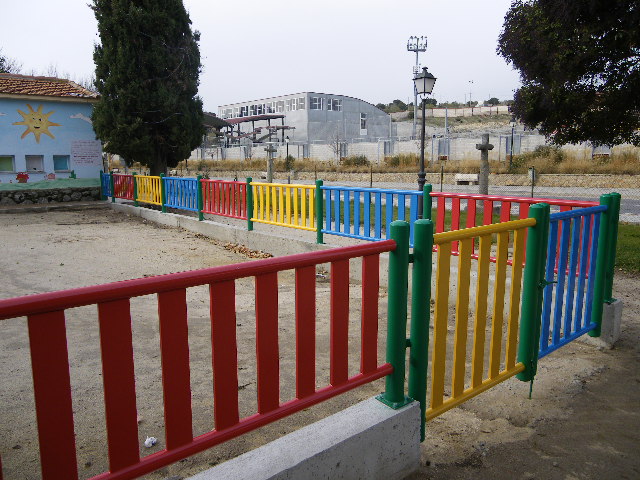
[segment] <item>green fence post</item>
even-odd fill
[[[610,217],[610,223],[608,249],[607,248],[608,254],[607,267],[605,279],[604,296],[604,301],[607,303],[613,303],[615,300],[612,295],[615,261],[617,245],[619,219],[621,196],[619,193],[613,192],[611,195],[613,203],[612,213]]]
[[[518,355],[518,362],[524,363],[525,370],[517,374],[517,378],[523,381],[532,381],[537,371],[538,349],[541,325],[543,292],[545,284],[545,265],[549,232],[550,208],[548,204],[541,203],[530,206],[529,217],[536,219],[536,225],[528,228],[526,251],[526,262],[524,270],[524,278],[522,292],[522,304],[521,309],[522,315],[519,332]]]
[[[101,200],[103,201],[107,200],[106,194],[105,196],[104,194],[104,182],[103,177],[104,171],[102,170],[100,170],[100,195]]]
[[[164,180],[164,173],[160,173],[160,179],[161,199],[161,209],[162,213],[166,213],[167,209],[166,208],[166,192]]]
[[[321,180],[316,180],[315,183],[316,187],[315,198],[315,211],[316,229],[317,235],[316,244],[323,244],[323,235],[322,231],[324,219],[323,208],[323,189],[322,191],[323,181]]]
[[[397,409],[409,403],[411,399],[404,395],[405,375],[405,360],[407,344],[406,331],[407,313],[408,275],[409,251],[409,236],[410,228],[408,222],[396,220],[390,224],[391,237],[396,243],[396,249],[389,253],[388,284],[388,312],[386,361],[393,366],[393,373],[386,377],[385,392],[377,397],[382,402],[392,408]]]
[[[251,184],[252,182],[252,177],[246,177],[246,205],[247,223],[247,227],[248,231],[252,231],[254,227],[253,226],[253,222],[252,220],[254,207],[253,203],[254,201],[253,196],[253,192]]]
[[[139,205],[137,198],[138,198],[138,189],[137,180],[136,175],[137,177],[137,172],[132,172],[133,179],[134,201],[134,206],[138,207]]]
[[[591,322],[595,323],[597,326],[588,332],[589,336],[595,337],[599,337],[601,332],[601,324],[606,294],[607,280],[607,276],[609,269],[608,263],[610,254],[612,237],[612,219],[615,214],[615,197],[611,194],[605,194],[600,197],[600,204],[607,207],[606,211],[601,213],[600,225],[598,239],[598,247],[596,259],[596,265],[592,306]]]
[[[423,187],[423,219],[432,220],[432,199],[430,194],[432,191],[432,184],[425,184]]]
[[[201,181],[202,177],[201,175],[197,175],[196,180],[197,178],[197,188],[196,192],[197,198],[198,220],[203,222],[204,218],[204,215],[202,211],[203,209],[202,182]]]
[[[421,415],[421,442],[425,439],[427,377],[430,313],[432,265],[432,253],[434,226],[432,221],[427,219],[416,220],[414,227],[414,241],[412,279],[412,293],[410,339],[408,396],[420,403]]]
[[[115,191],[114,184],[113,171],[111,171],[110,174],[110,179],[111,195],[111,199],[112,203],[115,203]]]

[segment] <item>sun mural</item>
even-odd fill
[[[42,113],[43,106],[39,105],[37,111],[34,111],[31,105],[27,104],[29,112],[26,113],[18,109],[18,113],[23,117],[23,121],[19,122],[14,122],[13,125],[23,125],[27,127],[20,139],[24,139],[29,133],[33,133],[37,143],[39,143],[41,134],[47,135],[53,139],[55,139],[54,135],[49,131],[49,127],[62,125],[51,121],[48,118],[56,111],[51,111],[47,113]]]

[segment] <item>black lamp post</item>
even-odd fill
[[[422,191],[425,183],[424,158],[425,144],[425,108],[426,96],[432,92],[436,79],[432,74],[428,72],[427,68],[423,67],[421,72],[414,77],[414,83],[417,94],[421,96],[422,102],[421,108],[422,116],[421,145],[420,163],[418,177],[418,187],[419,191]],[[423,202],[418,202],[418,217],[423,219]]]

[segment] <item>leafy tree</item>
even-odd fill
[[[407,109],[407,104],[402,101],[398,99],[394,100],[393,99],[392,105],[395,105],[398,109],[400,111],[406,111]]]
[[[0,73],[19,73],[21,69],[21,65],[14,59],[7,57],[2,54],[2,49],[0,49]]]
[[[640,36],[640,3],[636,0],[593,0],[589,1],[551,0],[515,0],[507,13],[496,51],[520,71],[523,86],[515,93],[512,111],[528,128],[537,128],[554,143],[559,144],[589,141],[595,145],[629,143],[640,145]]]
[[[485,101],[485,103],[491,106],[495,106],[500,104],[500,100],[498,98],[494,97],[491,98]]]
[[[381,110],[385,111],[387,107],[388,106],[382,103],[379,103],[375,105],[376,107],[377,108]]]
[[[428,98],[426,99],[425,100],[425,104],[429,109],[429,106],[435,107],[437,104],[437,100],[434,98]]]
[[[94,59],[96,66],[96,88],[101,96],[94,108],[92,119],[97,136],[103,141],[107,152],[121,155],[130,164],[137,161],[149,167],[153,176],[164,172],[189,156],[191,151],[199,144],[204,134],[202,104],[197,92],[201,67],[198,43],[200,34],[191,30],[189,17],[181,0],[93,0],[92,8],[96,16],[101,43],[95,46]]]

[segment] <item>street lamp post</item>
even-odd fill
[[[424,169],[425,135],[425,114],[426,96],[432,92],[436,79],[432,74],[428,72],[427,68],[423,67],[421,72],[414,76],[414,84],[416,93],[421,96],[422,102],[421,108],[422,116],[421,147],[420,161],[418,177],[418,187],[419,191],[423,191],[426,175]],[[423,202],[418,202],[418,217],[423,219]]]
[[[414,76],[420,74],[419,61],[419,52],[425,52],[427,48],[427,37],[423,36],[418,37],[416,36],[411,36],[407,43],[407,51],[415,52],[416,56],[416,63],[414,69]],[[413,130],[413,138],[416,134],[417,110],[417,92],[414,87],[414,107]]]

